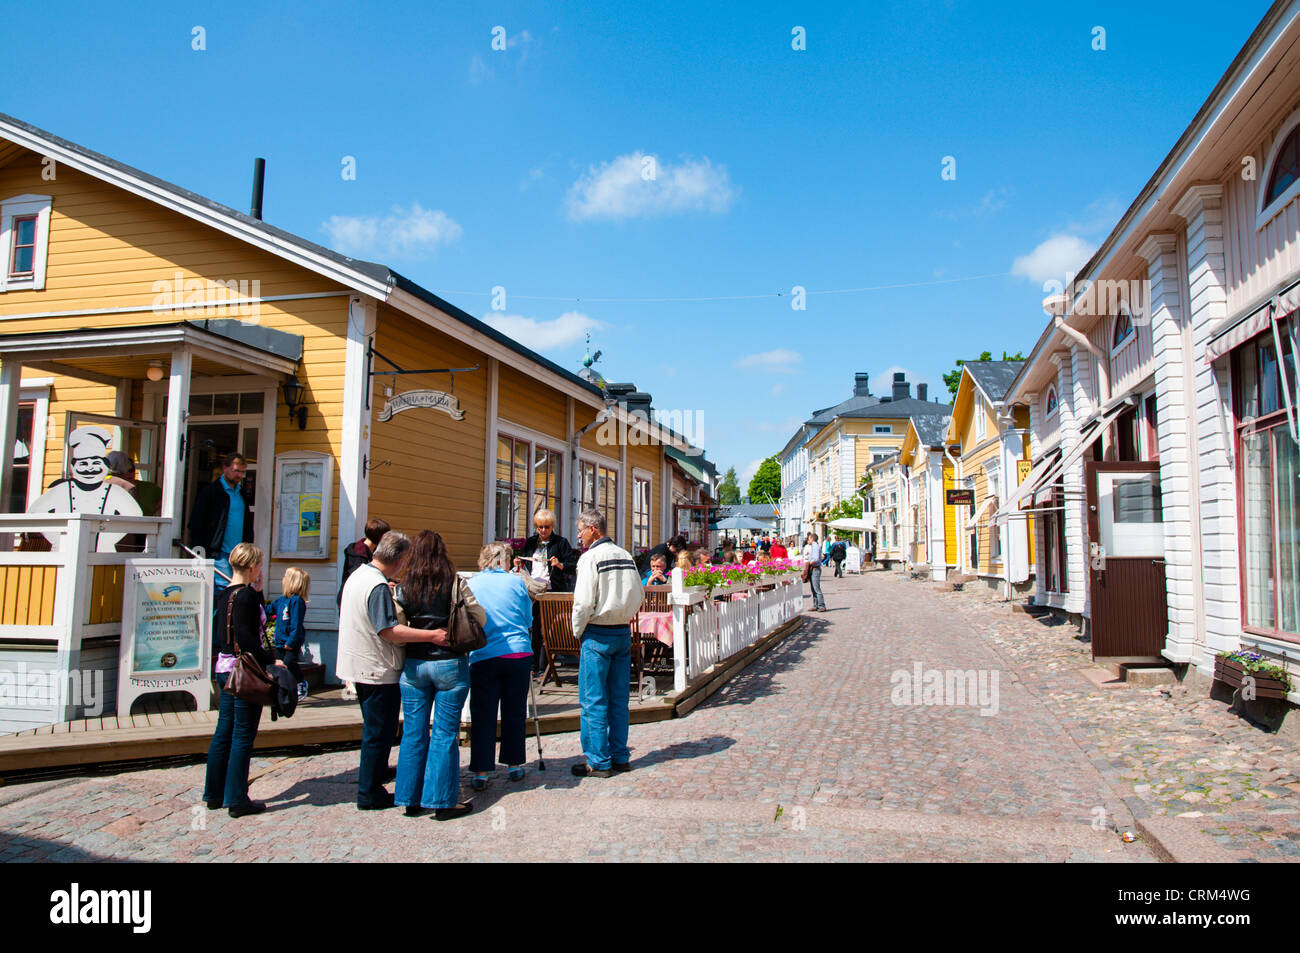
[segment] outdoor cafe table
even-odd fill
[[[673,618],[671,612],[643,611],[638,613],[637,619],[638,631],[644,634],[653,634],[657,640],[668,646],[673,646]]]

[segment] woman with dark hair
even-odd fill
[[[459,759],[458,740],[460,717],[469,689],[470,670],[468,656],[436,643],[407,643],[400,685],[404,721],[395,791],[395,803],[405,807],[407,816],[420,816],[433,809],[439,821],[459,817],[472,812],[471,803],[459,803]],[[441,535],[425,529],[414,540],[395,597],[410,627],[425,629],[447,629],[453,601],[462,593],[470,613],[482,626],[487,616],[468,587],[460,582]],[[434,726],[430,734],[431,712]]]

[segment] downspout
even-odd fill
[[[610,419],[616,401],[606,397],[606,408],[600,411],[592,422],[575,432],[569,439],[571,478],[571,497],[569,539],[576,540],[579,511],[581,507],[581,471],[579,455],[580,440],[590,431]]]
[[[1080,346],[1099,359],[1103,359],[1103,355],[1082,332],[1067,324],[1062,316],[1054,316],[1054,327]]]
[[[1002,433],[1001,449],[1002,457],[999,480],[999,500],[1004,503],[1008,496],[1007,490],[1009,473],[1008,466],[1013,464],[1006,441],[1007,436],[1014,426],[1014,419],[1009,414],[1004,417],[999,414],[1009,425]],[[1004,570],[1004,601],[1012,601],[1011,565],[1012,543],[1010,529],[1010,518],[1003,522],[1004,531],[1002,535],[1002,558]],[[996,521],[996,512],[993,517]]]

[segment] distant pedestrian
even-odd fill
[[[403,533],[389,531],[382,537],[369,562],[358,567],[350,576],[344,588],[339,624],[337,675],[355,684],[363,721],[358,780],[357,807],[363,811],[393,807],[394,798],[383,786],[397,729],[401,700],[399,682],[405,661],[403,647],[405,643],[446,643],[447,629],[421,630],[399,623],[389,579],[401,572],[412,542]]]
[[[779,538],[772,543],[770,554],[773,559],[788,559],[788,551]]]
[[[585,551],[579,559],[573,605],[572,631],[580,641],[579,700],[581,709],[580,736],[585,763],[572,766],[572,773],[581,777],[609,777],[612,771],[630,771],[630,751],[627,744],[629,720],[631,623],[645,598],[633,557],[606,536],[606,518],[598,509],[586,508],[579,515],[578,534]]]
[[[818,543],[818,539],[815,534],[809,533],[806,538],[802,556],[810,569],[809,580],[813,601],[813,611],[826,612],[826,608],[821,587],[821,548]]]
[[[847,548],[845,543],[841,540],[837,540],[832,545],[830,551],[830,557],[834,565],[834,576],[837,578],[843,578],[843,564],[847,556]]]

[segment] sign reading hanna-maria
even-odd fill
[[[378,416],[379,421],[387,421],[396,414],[415,408],[432,408],[448,413],[454,420],[463,420],[466,413],[460,409],[458,398],[451,394],[434,390],[416,390],[399,394],[387,400],[385,406]]]

